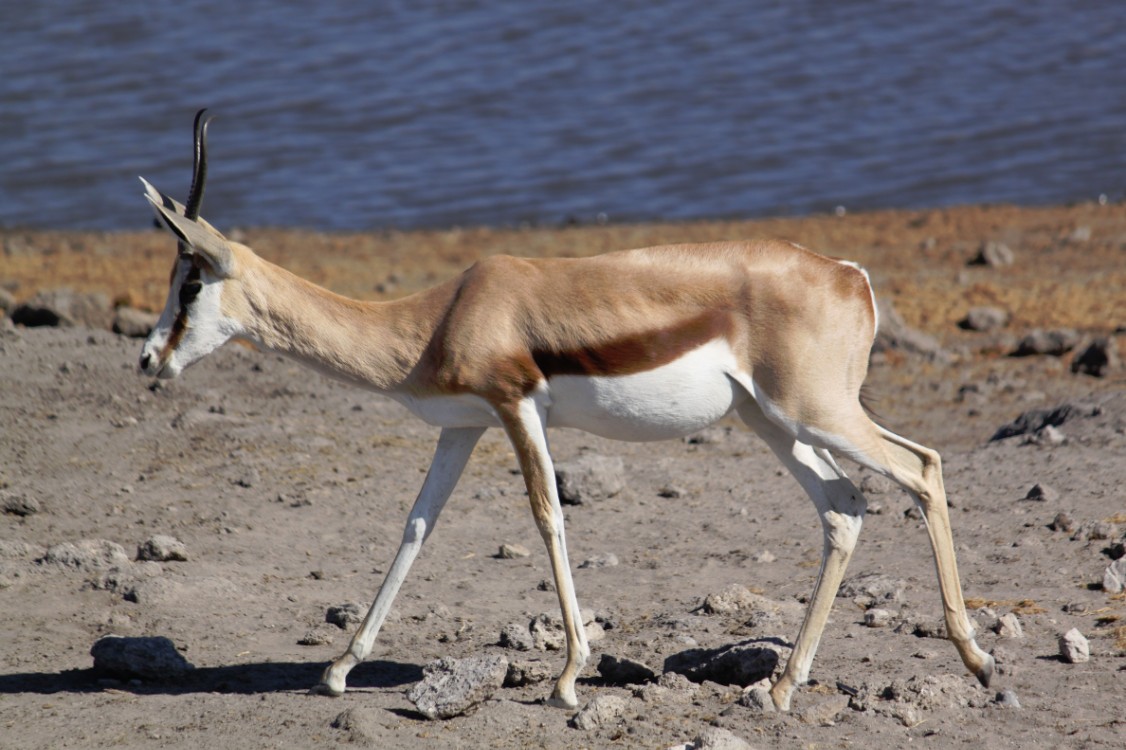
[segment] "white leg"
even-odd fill
[[[567,642],[567,662],[548,701],[549,705],[565,708],[576,708],[578,703],[574,685],[577,675],[585,664],[590,653],[570,570],[564,531],[564,521],[545,432],[546,416],[532,398],[525,398],[509,409],[498,411],[518,456],[527,487],[535,521],[547,548],[560,604]]]
[[[376,637],[407,574],[462,473],[474,448],[486,428],[448,428],[441,431],[435,455],[421,490],[411,510],[397,554],[372,605],[360,627],[353,637],[347,650],[326,669],[319,684],[312,689],[315,693],[337,696],[344,693],[348,672],[370,654]]]
[[[752,402],[740,407],[740,416],[759,433],[795,477],[813,501],[822,524],[824,541],[821,568],[792,653],[780,677],[771,690],[772,699],[780,710],[788,710],[794,689],[808,680],[810,668],[833,603],[859,535],[867,502],[826,450],[802,443],[765,417],[757,405]]]

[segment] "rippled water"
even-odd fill
[[[213,108],[211,181],[204,214],[218,225],[283,225],[330,229],[545,222],[745,216],[878,207],[920,207],[971,202],[1047,203],[1123,196],[1126,171],[1126,3],[1044,2],[673,2],[316,2],[182,0],[174,4],[81,0],[13,0],[0,9],[0,220],[5,225],[105,228],[142,227],[149,221],[136,174],[181,197],[190,179],[191,117],[200,105]]]

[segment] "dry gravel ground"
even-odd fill
[[[425,720],[405,694],[436,658],[502,654],[512,661],[543,661],[553,677],[564,659],[559,651],[518,651],[497,645],[504,626],[557,610],[555,595],[540,584],[551,575],[509,449],[500,433],[487,434],[407,583],[369,661],[352,672],[349,693],[335,700],[305,694],[325,665],[345,647],[350,632],[324,622],[329,606],[370,602],[399,541],[403,519],[426,470],[437,433],[386,400],[323,378],[275,356],[230,345],[174,382],[150,382],[134,372],[140,342],[90,328],[0,328],[0,676],[0,748],[303,747],[356,743],[373,747],[667,747],[687,743],[715,724],[759,747],[1121,747],[1126,731],[1126,599],[1102,590],[1102,576],[1126,530],[1126,406],[1121,369],[1099,379],[1070,373],[1068,357],[1002,357],[1014,337],[1056,318],[1086,334],[1111,334],[1126,321],[1120,285],[1126,226],[1122,206],[1063,209],[969,209],[926,214],[930,226],[956,226],[963,245],[915,239],[917,215],[849,217],[851,230],[921,248],[912,265],[859,243],[834,252],[861,256],[908,322],[939,338],[948,354],[933,360],[895,350],[876,356],[869,380],[888,426],[943,451],[963,582],[986,650],[997,650],[1002,669],[992,690],[977,687],[948,642],[932,636],[941,611],[926,535],[905,496],[857,469],[872,505],[849,575],[884,574],[880,587],[898,597],[872,603],[856,592],[838,599],[813,668],[813,683],[797,692],[791,714],[761,713],[740,701],[741,686],[708,681],[693,686],[669,677],[650,687],[610,684],[596,669],[602,653],[644,662],[659,673],[693,649],[791,642],[816,574],[822,539],[811,504],[760,441],[732,421],[695,442],[614,443],[563,429],[552,436],[557,461],[590,453],[624,458],[627,488],[615,497],[565,509],[579,598],[605,632],[579,682],[580,701],[615,695],[620,713],[587,730],[570,725],[571,713],[541,706],[551,682],[503,688],[469,714],[442,721]],[[119,278],[88,276],[80,285],[54,264],[115,236],[73,236],[49,253],[58,235],[8,232],[0,277],[18,278],[17,298],[61,282],[120,296]],[[89,648],[103,635],[166,636],[195,669],[167,679],[133,679],[94,672]],[[988,442],[995,430],[1024,411],[1079,404],[1058,433]],[[971,334],[951,325],[983,291],[1015,315],[1003,334]],[[1003,237],[1018,255],[1012,270],[965,266],[979,239]],[[403,257],[402,287],[425,279],[442,235],[427,234]],[[180,540],[184,560],[138,560],[138,547],[160,534]],[[1090,639],[1090,661],[1072,664],[1059,658],[1058,637],[1073,627]],[[890,612],[886,628],[865,627],[865,603]],[[771,228],[770,234],[816,233],[819,220]],[[992,631],[999,617],[1015,613],[1023,636]],[[735,604],[710,615],[704,599],[726,591]],[[122,246],[147,248],[168,242],[130,234]],[[497,557],[505,542],[532,550],[529,557]],[[84,540],[114,542],[91,549],[56,546]],[[1016,694],[1019,709],[995,701],[1002,689]],[[1044,499],[1025,499],[1037,483],[1050,487]],[[613,553],[618,565],[580,567]],[[411,234],[372,240],[410,246]],[[494,235],[502,247],[520,238],[516,232]],[[1052,523],[1061,512],[1070,516],[1070,531]]]

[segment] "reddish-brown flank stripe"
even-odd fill
[[[668,327],[614,339],[598,345],[574,350],[557,351],[546,349],[533,350],[532,356],[538,370],[547,378],[557,375],[612,376],[633,374],[654,369],[674,361],[687,352],[721,336],[729,338],[733,335],[734,322],[729,312],[709,309],[683,322]]]

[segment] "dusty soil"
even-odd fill
[[[139,342],[101,330],[0,327],[0,551],[0,747],[304,747],[354,742],[377,747],[670,747],[716,724],[760,747],[1122,747],[1126,685],[1126,600],[1101,589],[1102,576],[1126,527],[1126,399],[1121,368],[1102,378],[1070,373],[1070,356],[1008,357],[1015,339],[1032,328],[1070,326],[1087,336],[1114,335],[1126,322],[1126,205],[1046,208],[981,207],[753,222],[339,235],[273,230],[239,232],[261,254],[338,291],[365,298],[397,296],[446,277],[484,254],[580,255],[659,242],[776,235],[862,262],[908,323],[938,338],[949,355],[934,360],[894,350],[874,358],[869,381],[885,424],[943,452],[963,582],[986,650],[996,650],[1002,669],[990,691],[976,686],[947,641],[918,635],[940,619],[938,592],[925,534],[905,495],[867,480],[871,509],[849,576],[882,573],[903,585],[888,628],[865,627],[863,601],[839,597],[807,685],[797,693],[791,714],[762,714],[739,702],[742,686],[705,682],[691,691],[610,685],[595,668],[602,653],[635,659],[661,671],[666,659],[687,650],[794,637],[817,570],[822,537],[810,503],[758,439],[731,421],[698,443],[618,444],[563,429],[552,437],[557,461],[589,452],[624,457],[628,489],[612,499],[566,508],[579,600],[598,614],[605,630],[579,683],[580,701],[608,693],[627,699],[624,715],[592,730],[569,727],[570,713],[542,706],[550,681],[501,690],[470,714],[444,721],[424,720],[404,694],[432,659],[494,653],[562,668],[561,652],[517,652],[497,645],[503,626],[556,610],[555,594],[539,586],[550,574],[509,449],[501,434],[487,434],[407,582],[370,661],[353,671],[348,694],[335,700],[305,694],[350,635],[324,622],[327,606],[370,601],[399,542],[402,521],[427,468],[436,433],[387,400],[322,378],[282,358],[231,345],[172,382],[152,383],[134,371]],[[157,309],[162,303],[173,244],[160,233],[87,234],[2,230],[0,283],[21,300],[52,286],[101,291],[120,302]],[[135,680],[93,672],[90,646],[105,634],[167,636],[196,668],[180,678]],[[137,546],[158,533],[185,543],[187,561],[66,564],[46,549],[90,539],[116,542],[134,559]],[[1064,441],[1019,437],[989,443],[995,430],[1026,410],[1083,405],[1059,430]],[[1013,318],[999,333],[973,333],[955,326],[970,306],[1004,307]],[[737,611],[705,615],[700,603],[735,583],[765,597]],[[1071,665],[1060,658],[1057,637],[1074,626],[1090,640],[1091,661]],[[966,265],[986,240],[1005,242],[1016,254],[1011,267]],[[991,630],[999,616],[1015,612],[1024,636],[1010,639]],[[498,559],[501,543],[523,544],[531,557]],[[617,556],[617,566],[577,567],[606,552]],[[1037,482],[1054,489],[1045,500],[1024,499]],[[1004,707],[993,699],[1011,689],[1022,707]],[[1061,511],[1071,515],[1071,531],[1049,528]],[[351,729],[333,727],[334,718],[351,708]]]

